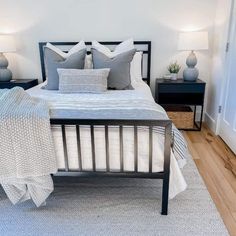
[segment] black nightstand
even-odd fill
[[[202,126],[203,113],[204,101],[205,89],[206,83],[199,79],[195,82],[188,82],[181,79],[176,80],[176,81],[160,79],[156,79],[155,97],[155,101],[159,104],[164,107],[173,106],[193,106],[194,108],[193,128],[189,129],[182,129],[185,130],[193,130],[200,131]],[[196,122],[196,109],[199,105],[201,108],[200,120]]]
[[[8,82],[0,82],[0,89],[2,89],[6,88],[10,89],[17,86],[21,87],[26,90],[35,86],[38,85],[38,80],[36,79],[14,79]]]

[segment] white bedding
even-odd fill
[[[91,111],[98,113],[102,110],[101,118],[107,117],[106,110],[113,110],[113,115],[117,111],[132,114],[132,107],[139,109],[145,119],[145,110],[159,111],[165,118],[167,116],[163,108],[154,102],[150,89],[144,82],[136,82],[132,84],[135,90],[121,90],[123,91],[111,90],[101,94],[62,94],[58,91],[52,91],[41,89],[43,83],[27,91],[31,96],[41,98],[47,101],[51,112],[51,118],[94,118],[87,116],[93,114]],[[184,190],[187,186],[182,174],[174,153],[172,151],[171,156],[170,189],[169,198],[172,198]],[[147,173],[149,164],[148,159],[149,142],[148,141],[148,131],[142,128],[138,133],[138,171]],[[112,171],[119,171],[120,163],[119,137],[118,128],[112,126],[109,130],[109,141],[110,167]],[[92,170],[92,161],[91,144],[90,129],[86,126],[80,128],[82,163],[83,170]],[[134,170],[134,136],[131,128],[124,128],[124,171],[130,171]],[[66,126],[66,131],[69,165],[70,169],[76,170],[79,168],[76,136],[75,127]],[[106,170],[105,149],[105,134],[104,129],[100,127],[95,129],[96,170]],[[153,172],[162,171],[164,158],[163,151],[164,147],[163,142],[163,135],[154,132],[153,137],[154,144],[153,147]],[[58,167],[62,169],[65,168],[63,146],[60,127],[54,126],[52,130],[57,157]],[[121,118],[121,114],[116,118]]]
[[[140,82],[132,82],[133,90],[107,90],[107,92],[98,94],[85,93],[69,94],[64,94],[57,90],[51,90],[41,89],[45,84],[45,82],[26,91],[31,95],[31,96],[41,98],[47,101],[49,106],[51,110],[51,117],[54,118],[54,116],[59,117],[61,113],[58,113],[58,110],[67,110],[69,114],[68,113],[68,118],[71,118],[71,110],[78,110],[81,116],[81,111],[90,110],[88,111],[95,110],[106,109],[109,103],[109,108],[114,107],[114,110],[123,109],[128,109],[132,108],[136,104],[141,104],[146,106],[146,109],[153,109],[157,110],[166,114],[164,109],[162,107],[155,103],[148,85],[142,81]],[[62,118],[66,118],[67,114],[64,112]],[[54,111],[57,111],[57,114],[55,115]],[[139,108],[143,110],[143,106]]]

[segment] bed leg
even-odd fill
[[[163,178],[162,197],[162,210],[161,214],[163,215],[167,215],[168,213],[168,209],[169,191],[169,184],[170,166],[170,159],[171,141],[172,125],[171,121],[170,121],[165,128],[165,135],[164,154],[164,174]]]
[[[169,189],[169,176],[165,176],[163,180],[162,195],[162,209],[161,214],[164,215],[168,215],[168,205]]]

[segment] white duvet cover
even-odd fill
[[[140,115],[144,119],[151,119],[154,117],[150,117],[150,111],[161,113],[162,117],[167,118],[166,113],[163,108],[154,102],[150,89],[144,82],[136,82],[132,84],[135,90],[121,90],[123,91],[111,90],[101,94],[62,94],[58,91],[47,90],[41,89],[43,83],[27,91],[31,96],[41,98],[47,101],[50,109],[50,113],[51,118],[85,118],[89,119],[100,118],[112,119],[116,116],[121,119],[127,117],[127,113],[130,119],[137,119],[137,110],[140,110]],[[170,189],[169,198],[173,198],[179,193],[183,191],[187,186],[180,169],[185,163],[184,155],[188,155],[185,144],[181,139],[179,143],[183,146],[182,156],[177,152],[172,151],[171,156],[170,185]],[[148,172],[149,162],[149,134],[148,130],[140,128],[138,132],[138,171],[143,172]],[[109,145],[110,167],[111,171],[120,171],[120,166],[119,131],[118,127],[109,127]],[[92,158],[90,128],[87,126],[80,127],[81,148],[82,166],[83,170],[92,170]],[[124,127],[124,148],[123,152],[124,160],[124,171],[134,171],[134,135],[133,128],[129,127]],[[69,167],[72,170],[78,170],[79,168],[76,134],[75,126],[66,126],[66,132]],[[98,126],[95,131],[96,170],[101,171],[106,170],[105,135],[104,128]],[[153,172],[158,172],[163,170],[164,151],[164,147],[163,143],[164,139],[163,135],[157,132],[153,132]],[[52,126],[52,132],[57,156],[57,160],[59,169],[65,169],[63,144],[61,132],[61,128],[57,126]],[[177,133],[176,137],[181,134]],[[177,158],[179,162],[178,166]]]

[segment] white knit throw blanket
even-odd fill
[[[32,199],[37,206],[42,205],[53,190],[53,183],[50,175],[57,172],[56,158],[50,126],[49,110],[47,104],[42,100],[33,98],[29,95],[21,88],[16,87],[10,90],[0,90],[0,181],[7,195],[13,204],[27,200]]]

